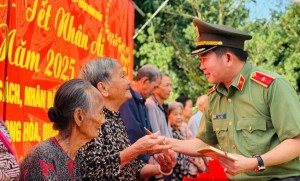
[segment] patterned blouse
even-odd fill
[[[11,141],[9,133],[4,124],[0,119],[0,130],[2,134],[1,136],[0,143],[0,179],[1,181],[4,180],[6,181],[15,180],[18,178],[20,173],[19,166],[14,155],[12,154],[2,141],[2,139],[6,139],[8,143],[9,142]]]
[[[119,112],[113,112],[104,107],[104,113],[106,121],[102,126],[98,137],[89,142],[78,151],[78,155],[82,177],[83,180],[98,180],[121,181],[138,180],[140,172],[142,168],[145,164],[140,160],[136,159],[130,162],[122,168],[120,166],[120,157],[119,152],[123,150],[131,145],[126,130],[125,126],[120,116]]]
[[[59,181],[61,180],[66,181],[70,181],[81,180],[79,168],[77,166],[76,161],[71,160],[64,150],[62,149],[57,140],[54,137],[42,142],[41,142],[30,151],[22,161],[20,165],[21,174],[20,181],[25,180],[52,180]]]
[[[172,179],[170,180],[175,181],[183,180],[183,176],[184,177],[189,175],[189,170],[190,164],[189,157],[180,153],[177,153],[177,163],[173,169],[172,178]],[[180,129],[175,129],[172,127],[173,138],[181,140],[183,140],[185,139]]]

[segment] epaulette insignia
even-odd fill
[[[214,86],[207,91],[207,95],[208,95],[215,91],[216,89],[216,87]]]
[[[255,72],[253,72],[251,76],[251,79],[256,82],[264,86],[265,87],[269,87],[269,86],[275,78],[257,71]]]
[[[241,91],[243,88],[245,81],[244,77],[241,75],[240,75],[237,85],[238,89]]]

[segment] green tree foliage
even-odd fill
[[[284,14],[279,14],[273,11],[272,20],[270,21],[262,20],[250,23],[246,25],[248,31],[253,35],[253,39],[247,43],[246,49],[250,55],[250,61],[256,65],[272,71],[274,71],[282,75],[291,82],[294,87],[299,95],[300,89],[300,44],[300,7],[293,3]]]
[[[194,27],[192,24],[192,18],[197,17],[207,22],[229,25],[248,32],[253,35],[253,39],[247,43],[246,47],[251,57],[250,60],[255,64],[270,70],[274,70],[283,75],[299,90],[299,84],[300,80],[299,73],[299,7],[295,5],[291,6],[287,12],[282,15],[274,11],[271,21],[262,20],[258,20],[254,22],[247,22],[248,12],[245,6],[245,0],[170,0],[168,4],[135,39],[135,70],[145,64],[150,63],[155,65],[171,76],[174,90],[170,99],[173,99],[180,94],[185,94],[195,99],[200,95],[205,93],[210,86],[202,72],[199,69],[199,63],[196,57],[191,57],[190,53],[195,46],[197,40]],[[135,0],[136,4],[143,2],[146,6],[139,6],[143,11],[149,13],[144,17],[136,13],[136,29],[139,29],[150,17],[164,0],[147,0],[141,1]]]

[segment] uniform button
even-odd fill
[[[236,149],[236,146],[234,145],[233,144],[232,149]]]
[[[231,102],[231,99],[228,99],[228,102]]]
[[[248,128],[249,131],[252,131],[252,127],[250,125]]]
[[[232,122],[229,122],[230,127],[232,124]]]

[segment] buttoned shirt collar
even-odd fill
[[[136,91],[131,88],[130,91],[132,95],[132,97],[136,100],[137,100],[143,104],[144,105],[146,101],[141,95],[142,94],[140,94]]]

